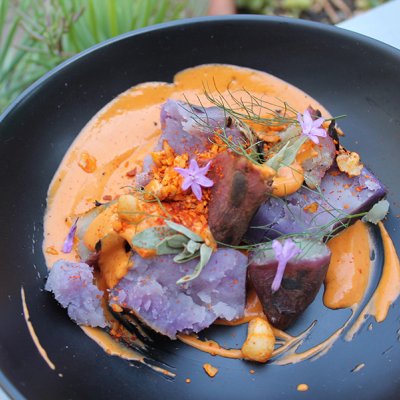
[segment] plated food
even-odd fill
[[[360,159],[359,155],[340,145],[341,132],[332,116],[319,103],[291,85],[265,73],[228,65],[205,65],[180,72],[173,83],[145,83],[128,90],[97,114],[74,142],[54,178],[49,193],[45,224],[44,252],[50,271],[46,287],[68,311],[69,316],[95,338],[100,328],[139,351],[145,351],[147,337],[142,325],[169,337],[221,356],[282,364],[300,361],[325,352],[347,327],[351,327],[349,337],[356,332],[368,313],[382,321],[399,293],[399,261],[393,246],[381,222],[387,212],[386,189]],[[296,335],[285,332],[314,300],[325,280],[325,306],[332,308],[352,308],[353,314],[329,339],[305,353],[298,350],[312,328]],[[249,322],[248,337],[240,349],[226,349],[214,342],[201,340],[195,335],[215,323],[233,325]],[[364,302],[373,264],[371,255],[374,244],[369,235],[368,222],[379,223],[385,247],[385,263],[383,277],[370,300]]]

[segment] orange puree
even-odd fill
[[[372,312],[377,322],[381,322],[386,318],[389,308],[398,297],[400,293],[400,262],[393,243],[382,222],[380,222],[379,226],[381,233],[384,249],[384,265],[381,279],[373,297]]]
[[[329,241],[328,245],[332,253],[331,260],[326,277],[325,282],[324,304],[328,307],[334,309],[350,307],[359,303],[364,296],[369,280],[371,264],[370,257],[370,242],[367,224],[357,221],[356,223],[343,231],[337,236]]]

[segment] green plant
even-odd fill
[[[205,14],[207,2],[192,0],[64,0],[0,0],[0,111],[21,91],[49,70],[73,55],[95,44],[123,33],[146,26],[185,17],[190,17]]]

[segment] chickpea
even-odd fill
[[[242,347],[242,352],[243,356],[247,359],[256,361],[261,362],[266,362],[271,356],[274,349],[275,343],[275,337],[271,327],[267,320],[257,317],[249,321],[248,330],[248,334],[247,338]]]

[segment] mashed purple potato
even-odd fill
[[[197,260],[193,260],[183,264],[173,263],[173,255],[159,256],[144,259],[136,254],[133,257],[133,267],[128,273],[110,293],[110,302],[132,310],[135,314],[156,331],[175,339],[177,332],[198,332],[209,326],[218,318],[223,318],[229,321],[243,316],[245,304],[245,292],[247,257],[238,251],[231,249],[219,249],[212,256],[210,260],[197,278],[187,283],[178,285],[176,281],[195,267]]]
[[[93,269],[84,263],[76,263],[64,260],[60,260],[55,263],[50,271],[45,287],[47,291],[53,292],[56,299],[63,307],[67,309],[69,317],[79,324],[84,325],[104,327],[107,325],[101,305],[101,300],[103,293],[93,283]]]

